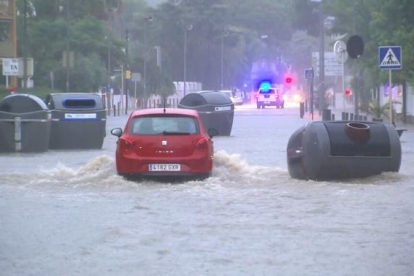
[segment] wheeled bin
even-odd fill
[[[199,91],[201,92],[187,94],[187,95],[183,97],[178,106],[180,108],[197,110],[204,124],[207,129],[212,128],[217,130],[219,136],[230,136],[232,128],[234,116],[234,105],[230,98],[222,92],[216,91]]]
[[[5,97],[0,103],[0,152],[42,152],[47,151],[49,142],[51,123],[51,112],[43,101],[43,100],[36,96],[28,94],[15,94]]]
[[[98,149],[102,148],[104,139],[106,135],[106,112],[100,95],[95,93],[52,93],[47,96],[46,101],[48,107],[51,111],[52,122],[51,123],[51,133],[49,145],[49,149]]]
[[[287,160],[289,173],[292,178],[301,179],[324,180],[331,180],[349,178],[360,178],[380,174],[384,172],[398,172],[401,164],[401,144],[396,129],[390,124],[374,122],[340,121],[319,121],[309,123],[293,133],[288,142],[287,151]]]

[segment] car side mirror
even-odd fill
[[[208,134],[210,138],[214,138],[213,137],[218,135],[219,134],[218,130],[217,130],[213,128],[209,128],[208,130]]]
[[[123,132],[121,128],[115,128],[111,130],[111,134],[118,137],[119,138],[122,134]]]

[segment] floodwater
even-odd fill
[[[410,128],[401,138],[403,157],[400,173],[388,173],[374,177],[338,182],[322,182],[293,180],[288,176],[286,160],[286,145],[291,134],[309,119],[299,119],[299,112],[296,108],[281,110],[270,108],[258,110],[250,106],[237,107],[231,137],[215,137],[215,169],[212,177],[204,181],[193,181],[175,184],[151,182],[129,182],[116,175],[114,158],[116,137],[109,135],[110,128],[124,126],[127,116],[108,117],[107,136],[102,150],[70,151],[50,151],[39,154],[0,154],[0,276],[43,275],[273,275],[414,275],[414,129]]]

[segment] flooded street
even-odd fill
[[[338,182],[299,181],[290,178],[286,162],[286,147],[290,135],[308,120],[299,118],[299,111],[295,108],[280,110],[270,108],[259,110],[250,106],[237,107],[231,137],[215,137],[215,167],[212,177],[204,181],[192,181],[183,183],[129,182],[116,175],[114,158],[116,138],[108,133],[112,127],[124,127],[127,116],[109,117],[103,150],[70,151],[50,151],[39,154],[0,154],[0,275],[9,276],[34,275],[273,275],[414,275],[414,129],[410,128],[401,138],[403,156],[400,173],[388,173],[370,178]]]

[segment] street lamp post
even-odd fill
[[[144,19],[145,20],[144,35],[144,53],[143,60],[144,64],[143,73],[143,98],[142,105],[143,103],[143,108],[146,108],[147,107],[147,103],[146,99],[147,95],[147,60],[146,62],[147,56],[147,39],[148,33],[147,35],[148,29],[148,25],[153,21],[153,17],[151,16],[149,16]]]
[[[325,74],[324,53],[325,39],[324,18],[324,14],[322,6],[322,0],[310,0],[313,2],[319,3],[318,15],[319,33],[319,43],[320,41],[319,50],[319,104],[319,112],[322,112],[322,109],[324,109],[326,104],[324,95],[325,89]]]
[[[183,86],[184,84],[183,91],[183,96],[186,96],[186,89],[187,83],[186,85],[187,71],[187,35],[187,31],[188,31],[192,30],[193,26],[190,24],[185,27],[184,34],[184,53],[183,78]]]
[[[223,89],[224,87],[224,38],[228,35],[228,31],[224,31],[221,36],[221,77],[220,88]]]
[[[319,91],[319,104],[320,108],[319,109],[321,113],[323,109],[324,109],[326,104],[324,95],[325,89],[325,57],[324,53],[325,39],[324,18],[324,14],[322,8],[323,7],[320,7],[319,11],[320,31],[320,53],[319,74],[319,80],[320,84]]]
[[[127,27],[125,36],[126,46],[125,52],[126,56],[126,69],[124,70],[129,70],[129,51],[128,47],[129,39],[129,30]],[[125,102],[126,102],[125,107],[125,115],[129,114],[128,113],[129,95],[129,91],[128,86],[129,88],[128,82],[130,81],[125,78],[125,93],[126,97]],[[125,75],[126,77],[126,74]]]
[[[111,71],[111,41],[109,37],[107,36],[104,38],[106,39],[108,44],[107,51],[107,81],[106,98],[106,102],[108,115],[110,115],[110,97],[111,93],[110,89],[110,85],[111,79],[110,81]]]

